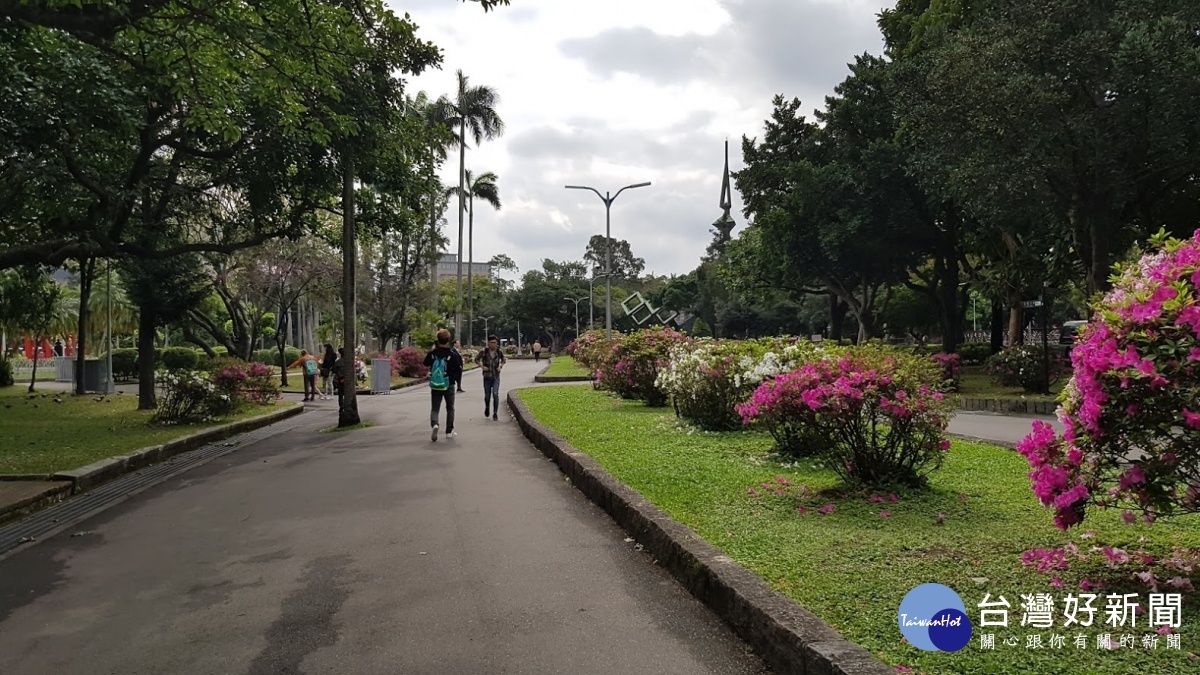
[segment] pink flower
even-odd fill
[[[1195,590],[1192,582],[1189,578],[1181,577],[1175,577],[1165,582],[1166,586],[1183,591],[1191,592]]]
[[[816,510],[821,515],[828,515],[836,510],[836,506],[833,504],[829,504]]]
[[[935,524],[942,525],[945,521],[947,517],[944,513],[939,512],[935,517]]]
[[[1200,429],[1200,413],[1193,412],[1185,408],[1182,412],[1185,423],[1190,427],[1194,429]]]
[[[893,493],[889,493],[888,497],[888,501],[893,503],[897,503],[899,501],[898,500],[897,496]]]
[[[890,517],[890,513],[886,510],[881,510],[878,516],[882,518],[886,518]]]
[[[1160,635],[1168,635],[1174,632],[1170,625],[1162,625],[1156,632]]]
[[[869,499],[869,503],[881,503],[885,501],[884,498],[878,495],[872,495]]]
[[[1065,584],[1059,576],[1056,575],[1052,577],[1050,582],[1051,586],[1058,588],[1064,587]]]
[[[1136,522],[1137,518],[1135,514],[1131,510],[1126,510],[1122,512],[1121,517],[1123,522],[1130,525]]]

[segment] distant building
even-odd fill
[[[437,266],[437,277],[439,282],[448,279],[455,279],[458,271],[458,258],[456,254],[443,254]],[[490,278],[492,274],[492,269],[490,264],[486,262],[474,262],[471,266],[464,262],[463,267],[463,273],[464,279],[473,273],[474,276]]]

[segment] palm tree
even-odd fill
[[[469,169],[465,171],[465,179],[466,187],[464,196],[467,201],[468,225],[468,283],[467,319],[468,345],[474,345],[473,334],[473,323],[474,319],[473,302],[473,206],[474,198],[478,197],[498,211],[501,207],[497,185],[498,177],[492,172],[486,172],[476,177]],[[457,190],[452,191],[457,194]]]
[[[462,270],[465,198],[465,149],[468,130],[477,147],[484,139],[491,140],[503,134],[504,124],[496,110],[500,97],[495,90],[485,85],[471,86],[462,71],[457,70],[458,89],[454,101],[444,96],[439,101],[440,116],[450,127],[458,131],[456,142],[460,151],[459,184],[458,247],[456,285],[455,338],[459,337],[461,332],[460,310],[462,303]]]
[[[418,122],[424,129],[423,161],[426,180],[433,186],[429,195],[430,261],[431,310],[437,311],[438,304],[437,283],[437,267],[440,248],[437,227],[438,215],[444,207],[441,185],[436,179],[435,170],[447,157],[447,149],[456,142],[457,137],[445,116],[450,112],[446,97],[433,102],[424,91],[420,91],[417,95],[408,101],[405,111],[406,116]]]

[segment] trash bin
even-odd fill
[[[372,361],[371,368],[371,376],[370,389],[372,394],[383,394],[390,393],[391,389],[391,360],[386,358],[377,358]]]

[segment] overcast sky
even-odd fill
[[[677,275],[694,269],[711,239],[710,226],[717,219],[724,140],[729,138],[731,170],[741,168],[740,137],[760,135],[774,94],[801,98],[807,111],[817,107],[848,72],[846,65],[857,53],[882,51],[875,17],[892,0],[517,0],[486,15],[477,4],[446,0],[387,0],[398,14],[408,13],[419,26],[418,34],[444,49],[443,68],[412,79],[408,87],[437,96],[455,91],[455,70],[462,69],[472,83],[493,86],[501,96],[499,111],[508,128],[502,138],[467,150],[467,166],[477,173],[491,170],[499,176],[501,212],[475,204],[475,260],[506,252],[523,271],[540,266],[542,259],[580,260],[590,236],[604,233],[604,203],[590,192],[564,190],[566,184],[591,185],[603,191],[649,180],[653,186],[624,192],[612,208],[612,237],[630,241],[634,254],[646,259],[648,272]],[[457,152],[442,172],[445,182],[457,184]],[[457,248],[457,219],[450,212],[451,251]],[[735,191],[734,215],[740,227],[746,223]]]

